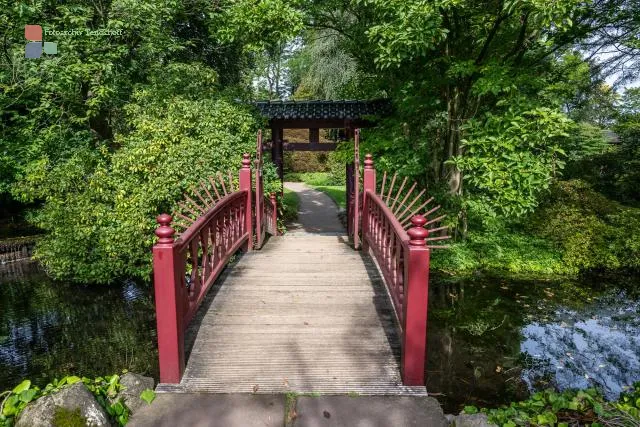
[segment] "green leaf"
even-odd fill
[[[21,402],[27,403],[31,402],[37,393],[37,389],[30,389],[22,391],[19,395],[19,398]]]
[[[4,402],[3,410],[2,414],[6,416],[16,415],[18,409],[16,405],[19,401],[19,399],[17,395],[10,395]]]
[[[593,404],[594,412],[599,415],[601,415],[602,414],[604,410],[602,404],[595,402]]]
[[[125,409],[125,408],[121,401],[118,401],[113,405],[115,413],[118,415],[122,415]]]
[[[155,392],[150,389],[146,389],[140,394],[140,398],[149,404],[155,399]],[[477,408],[473,407],[476,411],[477,413]],[[466,409],[468,407],[465,407],[465,411]]]
[[[30,388],[31,384],[31,381],[29,380],[24,380],[17,386],[12,390],[13,393],[18,394]]]
[[[76,376],[70,376],[66,378],[66,383],[70,385],[75,383],[78,382],[82,381],[82,379],[80,377]]]

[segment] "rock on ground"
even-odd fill
[[[460,415],[453,417],[450,421],[450,427],[493,427],[497,425],[489,422],[486,414],[482,413],[472,414],[467,414],[461,413]]]
[[[42,397],[31,403],[25,408],[18,418],[16,427],[53,427],[53,421],[55,412],[57,407],[62,407],[67,409],[73,411],[79,408],[81,414],[86,420],[88,426],[97,427],[108,427],[111,425],[105,412],[91,393],[82,382],[78,382],[63,389],[56,393]]]
[[[120,378],[120,384],[123,386],[113,401],[116,401],[121,398],[123,399],[123,403],[134,413],[140,408],[149,404],[140,399],[140,395],[144,390],[149,389],[153,390],[154,386],[154,379],[152,378],[133,373],[127,373]]]

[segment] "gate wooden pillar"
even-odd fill
[[[354,163],[346,163],[346,193],[347,215],[347,226],[348,236],[351,237],[353,232],[353,193]]]
[[[355,129],[354,134],[354,174],[353,178],[354,188],[354,208],[353,229],[354,249],[360,249],[360,236],[359,234],[361,217],[360,196],[360,189],[359,174],[360,170],[359,165],[360,164],[359,157],[359,147],[360,129]]]
[[[283,182],[283,143],[284,129],[280,127],[272,127],[272,160],[276,165],[279,177]]]

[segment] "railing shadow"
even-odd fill
[[[384,282],[383,275],[374,258],[371,254],[360,251],[358,252],[365,266],[374,292],[373,302],[377,313],[383,327],[387,341],[393,353],[394,358],[399,368],[401,361],[401,341],[399,332],[401,331],[399,320],[396,315],[392,300],[386,285]]]
[[[185,365],[188,365],[188,361],[200,329],[202,322],[215,298],[225,281],[225,280],[245,255],[245,253],[237,250],[232,261],[228,262],[220,274],[211,286],[199,307],[194,317],[188,326],[185,332],[184,342],[185,356]]]

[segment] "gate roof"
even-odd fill
[[[389,99],[377,99],[375,100],[339,100],[335,101],[323,100],[299,101],[260,101],[255,103],[261,114],[272,122],[291,125],[296,123],[302,125],[299,127],[329,127],[325,125],[333,123],[339,125],[349,122],[359,126],[370,126],[375,124],[373,119],[389,115],[392,109]]]

